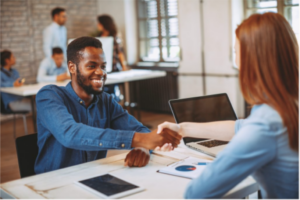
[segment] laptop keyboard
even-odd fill
[[[222,145],[228,144],[228,143],[227,141],[213,140],[209,140],[211,141],[201,142],[197,143],[197,144],[210,148]]]

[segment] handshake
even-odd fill
[[[158,126],[158,131],[153,131],[149,133],[135,133],[132,142],[132,146],[134,149],[127,154],[124,165],[131,167],[141,167],[146,166],[150,159],[149,149],[153,150],[168,151],[172,150],[178,146],[182,137],[179,133],[180,133],[180,127],[176,124],[166,122]]]
[[[182,137],[177,130],[173,131],[171,127],[165,127],[160,125],[158,128],[158,131],[153,131],[149,133],[145,134],[146,133],[135,133],[135,134],[132,141],[132,147],[142,147],[147,149],[158,150],[170,151],[178,146]]]
[[[182,137],[180,134],[182,134],[180,131],[180,127],[176,124],[166,122],[158,126],[158,130],[150,133],[135,133],[133,137],[131,145],[134,149],[127,154],[124,165],[130,167],[142,167],[148,164],[150,159],[150,155],[148,149],[151,149],[163,151],[170,151],[177,147]]]

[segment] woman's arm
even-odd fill
[[[176,132],[177,132],[184,137],[206,138],[218,139],[219,140],[230,141],[233,136],[234,136],[235,130],[235,121],[218,121],[216,122],[200,123],[196,123],[186,122],[178,124],[167,122],[163,123],[158,126],[158,133],[160,133],[164,128],[168,128]]]
[[[119,57],[120,63],[122,67],[122,70],[125,71],[127,70],[125,57],[123,53],[122,52],[121,50],[118,55]]]

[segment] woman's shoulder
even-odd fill
[[[265,131],[270,132],[276,132],[281,133],[285,132],[285,127],[284,127],[282,119],[279,113],[275,109],[270,106],[266,104],[262,104],[260,105],[256,105],[252,108],[250,116],[247,118],[243,124],[243,126],[253,126],[260,127],[265,133]]]

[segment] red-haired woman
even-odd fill
[[[263,198],[299,198],[298,190],[299,184],[299,166],[298,141],[299,127],[298,96],[299,84],[298,80],[299,48],[294,32],[283,16],[275,13],[267,13],[263,14],[254,14],[244,21],[236,30],[236,63],[240,70],[239,80],[242,93],[247,102],[254,106],[248,119],[233,121],[226,121],[206,123],[189,123],[175,124],[167,122],[159,125],[158,133],[164,128],[168,128],[178,132],[184,137],[211,138],[230,141],[227,146],[197,179],[192,180],[185,193],[185,198],[219,198],[248,176],[252,175],[259,185]],[[170,150],[170,146],[166,145],[161,150]]]

